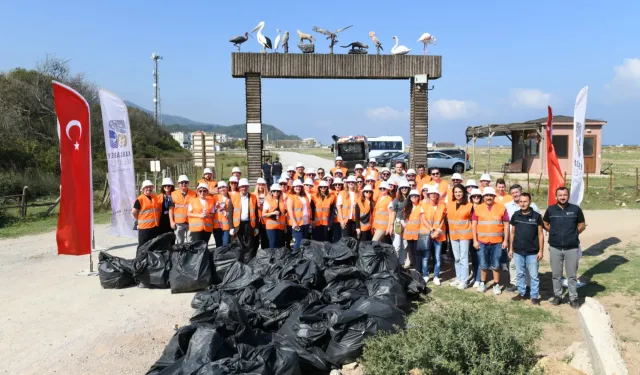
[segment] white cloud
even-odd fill
[[[443,99],[439,99],[430,103],[430,112],[435,112],[434,116],[442,119],[449,120],[467,118],[474,116],[477,112],[479,107],[477,103],[472,101],[467,101]]]
[[[517,89],[513,89],[510,97],[512,106],[518,108],[524,108],[539,109],[547,107],[550,103],[552,96],[550,93],[546,93],[540,90],[536,89],[525,89],[519,88]]]
[[[622,64],[614,67],[614,77],[611,84],[606,85],[607,89],[613,90],[615,96],[622,97],[640,97],[640,58],[626,58]]]
[[[386,121],[403,120],[409,118],[409,110],[398,110],[388,106],[372,108],[366,111],[366,116],[373,120]]]

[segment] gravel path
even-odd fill
[[[289,165],[294,167],[298,162],[302,162],[306,168],[312,167],[312,168],[316,169],[320,167],[324,168],[327,173],[328,173],[330,169],[334,167],[335,163],[331,160],[312,155],[304,154],[293,152],[277,151],[280,157],[280,161],[283,165],[285,172]]]

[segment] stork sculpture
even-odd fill
[[[240,52],[240,48],[242,43],[246,42],[249,38],[250,34],[247,32],[245,32],[244,35],[239,35],[234,37],[229,40],[229,42],[233,43],[236,48],[237,46],[238,52]]]
[[[319,28],[316,26],[313,27],[312,30],[318,33],[320,33],[327,36],[326,40],[327,39],[331,39],[330,46],[330,54],[333,54],[333,47],[337,44],[338,40],[336,40],[337,34],[353,26],[354,25],[351,25],[346,27],[339,29],[334,32],[325,29]]]
[[[289,32],[287,31],[285,31],[283,36],[282,41],[283,52],[286,54],[288,53],[288,48]]]
[[[277,35],[275,39],[274,52],[277,53],[280,45],[281,36],[280,33],[280,29],[277,29]]]
[[[434,36],[429,33],[424,33],[418,40],[418,42],[422,42],[424,45],[423,50],[423,54],[426,55],[428,54],[427,50],[427,46],[428,44],[432,44],[436,45],[436,40],[435,36]]]
[[[372,40],[376,48],[377,55],[380,55],[380,50],[383,50],[382,45],[382,44],[376,36],[374,31],[370,31],[368,35]]]
[[[256,38],[258,42],[263,48],[261,52],[266,54],[266,49],[272,49],[272,44],[270,39],[262,34],[262,30],[265,26],[265,22],[261,21],[252,31],[251,33],[258,31]]]

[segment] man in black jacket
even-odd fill
[[[579,234],[585,230],[586,226],[584,215],[580,207],[568,202],[569,192],[566,187],[560,187],[556,191],[557,204],[547,208],[543,218],[543,226],[549,233],[549,239],[550,259],[554,292],[553,305],[559,305],[562,300],[562,280],[563,266],[567,274],[570,304],[572,308],[579,308],[576,280],[579,257]]]
[[[277,184],[280,182],[278,182],[282,174],[283,168],[283,167],[279,160],[279,157],[276,157],[274,162],[271,165],[271,175],[273,178],[273,184]]]

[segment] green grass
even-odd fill
[[[24,219],[20,218],[14,213],[4,213],[2,217],[7,219],[6,225],[0,226],[0,238],[11,238],[48,232],[56,229],[58,218],[58,212],[57,208],[50,215],[45,216],[46,207],[39,207],[28,210],[28,214]],[[110,222],[111,218],[111,212],[102,210],[94,214],[94,224],[105,224]]]
[[[614,245],[607,248],[600,254],[601,250],[595,249],[592,255],[586,253],[580,261],[579,274],[581,278],[589,282],[579,292],[588,295],[606,295],[614,293],[620,293],[631,296],[636,296],[640,295],[640,280],[638,276],[640,273],[640,243],[635,242],[631,242],[624,245]]]

